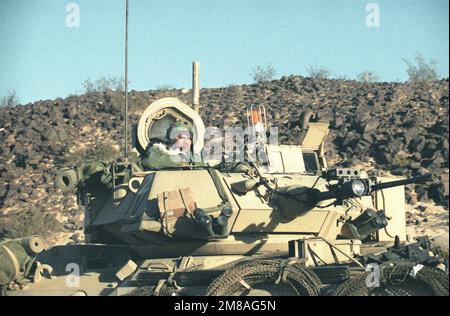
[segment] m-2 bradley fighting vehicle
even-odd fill
[[[30,239],[2,241],[1,246],[0,284],[7,295],[362,295],[448,295],[448,277],[441,248],[433,245],[427,236],[408,243],[406,236],[404,184],[439,181],[439,177],[434,174],[407,179],[371,178],[363,171],[352,168],[330,168],[325,160],[324,143],[329,128],[326,122],[312,122],[310,113],[303,115],[298,144],[287,145],[267,142],[268,138],[274,139],[275,131],[268,128],[264,107],[249,106],[244,141],[237,132],[230,138],[205,127],[198,111],[198,85],[193,86],[193,108],[174,98],[166,98],[155,101],[144,110],[133,133],[133,148],[129,156],[115,163],[86,162],[72,170],[62,170],[57,177],[57,184],[64,192],[77,191],[78,200],[85,208],[85,244],[57,246],[44,250],[42,239],[35,236]]]

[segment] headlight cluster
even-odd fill
[[[352,183],[351,188],[353,192],[356,196],[360,196],[367,195],[369,190],[368,186],[366,181],[358,179],[354,179],[356,180],[352,180]]]

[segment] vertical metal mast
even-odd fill
[[[124,127],[125,135],[125,139],[124,158],[126,163],[128,160],[128,30],[129,2],[130,1],[126,0],[126,4],[125,35],[125,85],[124,83],[125,91],[125,129]]]
[[[197,113],[199,113],[199,108],[200,104],[199,99],[200,88],[199,73],[200,63],[195,61],[193,62],[192,81],[192,106]]]

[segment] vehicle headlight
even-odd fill
[[[353,193],[357,196],[361,196],[365,195],[366,191],[366,185],[364,181],[360,180],[353,180],[352,183],[352,189]]]

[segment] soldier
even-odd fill
[[[150,144],[142,163],[144,168],[149,169],[157,169],[173,167],[188,166],[193,161],[192,148],[192,134],[189,128],[187,128],[183,123],[177,123],[171,125],[166,134],[166,143],[159,142],[161,143]]]

